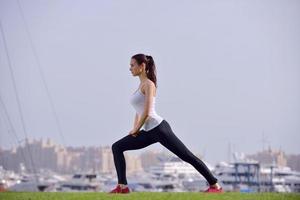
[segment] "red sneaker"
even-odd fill
[[[223,193],[224,192],[221,186],[219,189],[211,186],[206,190],[203,192],[208,193]]]
[[[130,193],[130,191],[128,187],[122,189],[120,185],[117,185],[115,189],[112,190],[108,193]]]

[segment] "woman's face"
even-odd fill
[[[138,65],[138,64],[135,59],[132,58],[130,62],[130,70],[133,76],[136,76],[141,74],[143,70],[143,63],[142,65]]]

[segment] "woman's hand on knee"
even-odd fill
[[[139,130],[133,129],[129,132],[129,135],[131,135],[135,137],[139,134]]]

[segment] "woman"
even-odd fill
[[[205,164],[191,152],[189,150],[176,136],[173,132],[168,122],[156,113],[155,109],[156,91],[157,84],[156,77],[156,69],[154,61],[152,57],[144,54],[137,54],[132,57],[130,63],[130,70],[133,76],[138,76],[140,80],[140,84],[138,90],[134,92],[130,101],[136,112],[133,129],[129,133],[129,134],[116,142],[112,145],[112,149],[116,171],[117,171],[118,181],[118,185],[109,193],[129,193],[130,191],[127,185],[125,160],[123,152],[127,150],[134,150],[144,148],[154,143],[158,142],[160,143],[184,161],[190,163],[208,182],[210,186],[205,192],[222,192],[223,190],[217,182],[217,180],[212,174]]]

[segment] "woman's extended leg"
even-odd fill
[[[119,140],[112,145],[112,149],[115,166],[117,172],[118,180],[118,184],[122,184],[126,185],[127,184],[126,173],[126,164],[123,152],[127,150],[131,150],[140,149],[150,145],[158,141],[154,134],[146,132],[142,129],[139,134],[135,137],[131,135],[128,135]]]
[[[213,185],[217,183],[217,180],[212,174],[204,162],[203,162],[197,157],[181,142],[173,132],[170,126],[167,121],[163,121],[164,125],[159,131],[159,142],[168,149],[175,154],[184,161],[188,162],[189,163],[200,173],[204,176],[210,185]]]

